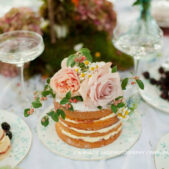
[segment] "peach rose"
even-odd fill
[[[105,65],[98,69],[98,71],[93,74],[91,78],[87,79],[82,82],[81,87],[79,91],[81,95],[83,98],[85,105],[91,107],[101,106],[105,106],[109,103],[110,103],[116,98],[123,95],[123,93],[121,87],[119,74],[117,72],[115,73],[111,73],[110,69],[111,63],[106,63]]]
[[[75,70],[71,68],[64,68],[60,70],[51,78],[50,82],[50,86],[59,98],[61,98],[65,97],[66,93],[70,91],[72,92],[72,96],[75,96],[77,93],[80,87],[80,83],[79,78]]]

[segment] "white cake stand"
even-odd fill
[[[76,160],[97,160],[106,159],[118,156],[124,153],[128,150],[135,144],[139,137],[141,133],[141,120],[140,116],[138,112],[135,112],[128,121],[124,122],[122,134],[120,136],[116,141],[111,144],[108,145],[100,148],[88,149],[82,149],[71,146],[63,142],[58,136],[55,130],[55,125],[53,121],[50,121],[50,125],[46,128],[41,125],[41,117],[46,113],[53,108],[53,105],[52,105],[46,109],[40,118],[38,122],[37,129],[38,135],[40,140],[47,149],[52,152],[63,157]]]

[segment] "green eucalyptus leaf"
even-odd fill
[[[70,91],[66,94],[66,98],[69,99],[71,98],[71,91]]]
[[[128,83],[128,78],[126,78],[122,80],[122,82],[121,86],[123,90],[126,90],[126,87]]]
[[[53,112],[55,113],[50,117],[56,122],[60,121],[59,120],[59,114],[58,116],[57,112]]]
[[[85,48],[83,48],[79,50],[80,53],[84,55],[87,59],[88,61],[92,62],[93,59],[89,49]]]
[[[113,113],[117,113],[117,108],[113,103],[111,106],[111,109]]]
[[[44,87],[44,91],[45,89],[46,91],[49,86],[47,83]]]
[[[50,82],[50,78],[48,78],[46,82],[47,82],[48,85]]]
[[[102,106],[100,106],[96,107],[100,110],[102,109]]]
[[[47,113],[51,118],[55,112],[53,111],[49,111],[51,112]]]
[[[67,64],[68,68],[69,66],[73,67],[75,64],[75,58],[78,57],[74,54],[73,54],[69,56],[67,60]]]
[[[48,91],[42,91],[42,93],[41,93],[43,97],[45,97],[51,94],[51,91],[47,90]]]
[[[119,108],[121,108],[125,106],[125,104],[121,102],[122,103],[118,103],[117,106]]]
[[[72,97],[72,99],[76,99],[78,101],[83,101],[83,100],[82,96],[76,96]]]
[[[28,108],[24,110],[24,117],[27,117],[31,115],[27,113],[29,112],[27,111],[30,111],[30,108]]]
[[[61,114],[61,116],[64,120],[66,116],[64,111],[60,109],[57,109],[57,112],[60,116]]]
[[[32,104],[33,108],[38,108],[42,107],[42,105],[40,101],[36,101],[32,102]]]
[[[49,120],[48,116],[44,116],[41,121],[41,124],[45,127],[47,127],[49,124]]]
[[[115,99],[116,100],[118,100],[123,98],[123,96],[120,96]]]
[[[112,69],[112,73],[118,72],[117,71],[117,66],[114,66]]]
[[[55,94],[51,88],[49,89],[51,90],[49,90],[52,97],[55,98],[56,95]]]
[[[144,88],[144,83],[139,79],[136,80],[136,81],[139,87],[139,88],[143,90]]]
[[[73,105],[70,103],[69,102],[70,108],[69,109],[70,111],[74,111]]]
[[[60,105],[61,103],[63,105],[68,103],[70,99],[69,99],[65,97],[60,101]]]

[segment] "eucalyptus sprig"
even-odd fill
[[[123,101],[123,96],[121,96],[117,97],[114,101],[115,102],[111,104],[111,108],[112,112],[116,114],[118,111],[118,109],[125,107],[125,103]]]
[[[42,107],[43,103],[43,101],[47,100],[47,97],[52,96],[50,97],[55,98],[55,95],[52,89],[49,84],[50,84],[50,79],[47,79],[46,84],[43,90],[44,91],[39,92],[35,92],[34,99],[34,100],[31,105],[31,108],[26,108],[24,111],[24,116],[27,117],[31,115],[34,111],[34,109],[36,109]]]
[[[121,84],[122,90],[126,90],[127,84],[128,86],[129,79],[133,81],[131,83],[132,85],[137,84],[139,88],[143,90],[144,88],[144,82],[143,84],[142,80],[140,80],[138,76],[131,76],[133,77],[128,77],[123,79]]]
[[[71,96],[71,92],[69,92],[71,91],[67,92],[66,96],[60,101],[60,105],[63,105],[64,107],[63,109],[59,108],[55,110],[52,110],[48,113],[42,118],[41,123],[44,127],[48,126],[49,122],[49,119],[50,117],[53,121],[58,122],[60,117],[63,119],[65,119],[66,116],[64,110],[65,109],[72,111],[74,111],[74,109],[72,103],[72,102],[76,102],[82,98],[77,96],[73,97]]]
[[[81,57],[85,56],[86,60],[89,60],[87,61],[92,62],[92,56],[89,49],[85,48],[80,49],[77,53],[76,53],[69,56],[67,62],[67,66],[71,66],[71,67],[75,66],[76,62],[77,57],[78,58],[82,58]],[[80,65],[83,66],[85,65]]]

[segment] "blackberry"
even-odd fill
[[[12,132],[11,131],[7,131],[6,134],[9,138],[11,141],[12,137]]]
[[[150,76],[149,72],[144,72],[143,75],[147,80],[148,78],[149,80]]]
[[[162,98],[166,100],[168,99],[168,94],[165,92],[164,91],[161,95],[161,99]]]
[[[156,85],[157,84],[157,80],[153,78],[152,79],[151,77],[150,82],[152,85]]]
[[[159,73],[163,74],[165,72],[163,67],[160,67],[159,69]]]
[[[7,122],[3,122],[1,125],[2,129],[5,131],[9,131],[10,130],[10,126]]]

